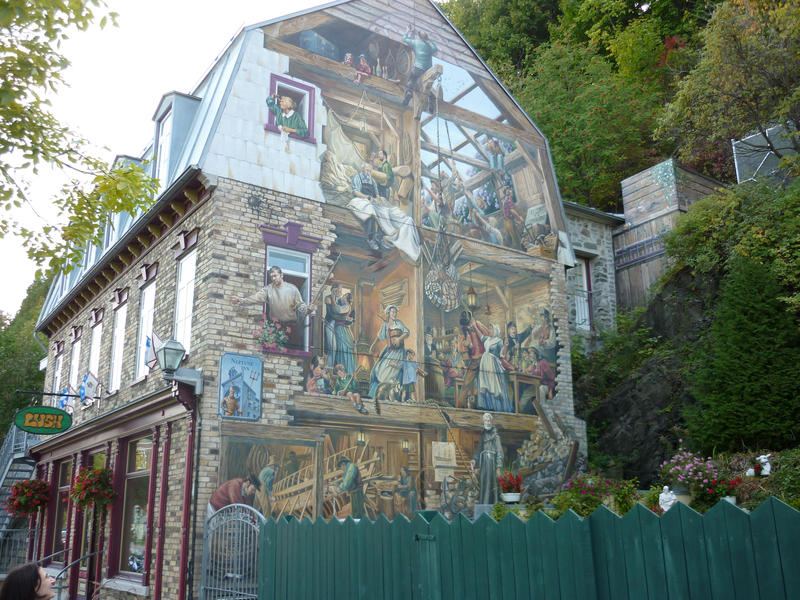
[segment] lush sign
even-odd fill
[[[62,432],[68,429],[72,423],[72,417],[66,412],[57,408],[45,406],[36,406],[23,409],[17,412],[15,416],[14,422],[21,429],[31,433],[48,435]]]

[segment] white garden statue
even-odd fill
[[[660,493],[658,502],[661,509],[665,512],[671,508],[677,501],[677,498],[674,492],[671,491],[669,487],[665,485],[662,492]]]
[[[771,464],[769,460],[772,454],[768,454],[764,455],[760,455],[755,459],[761,464],[761,468],[758,475],[765,476],[769,476],[771,473]],[[751,467],[746,471],[745,476],[751,477],[756,475],[755,469]]]

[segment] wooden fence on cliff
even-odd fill
[[[602,507],[584,520],[570,511],[555,522],[540,511],[526,522],[511,514],[498,523],[485,514],[474,523],[460,515],[451,523],[435,512],[421,512],[410,522],[402,516],[391,522],[383,517],[376,521],[270,520],[263,526],[260,539],[259,598],[263,600],[408,600],[490,599],[597,600],[705,599],[790,600],[800,599],[800,513],[773,497],[750,514],[723,501],[703,516],[680,503],[660,518],[639,504],[622,518]]]

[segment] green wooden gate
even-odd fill
[[[702,516],[680,503],[661,518],[639,505],[622,518],[602,507],[585,520],[570,511],[556,522],[539,512],[525,523],[512,514],[497,523],[486,514],[474,523],[461,515],[451,522],[432,511],[421,512],[410,522],[402,516],[391,522],[381,516],[377,521],[269,520],[262,528],[260,543],[259,598],[263,600],[405,600],[520,599],[565,600],[645,600],[655,599],[688,600],[730,599],[749,600],[797,600],[800,596],[800,513],[773,497],[750,515],[724,501]]]

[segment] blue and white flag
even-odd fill
[[[79,392],[82,405],[86,403],[87,398],[91,400],[95,399],[99,382],[93,374],[89,372],[84,375],[81,387]]]
[[[64,409],[69,405],[69,401],[70,399],[68,395],[70,390],[66,387],[61,390],[61,394],[62,394],[59,398],[59,408]]]
[[[146,339],[145,365],[150,369],[153,369],[158,363],[156,352],[163,344],[163,343],[159,336],[153,331]]]

